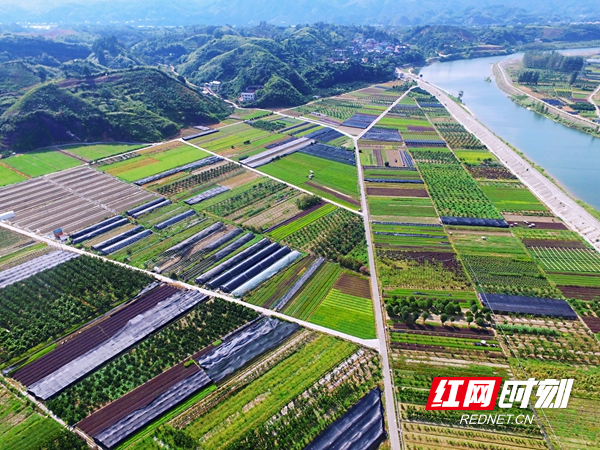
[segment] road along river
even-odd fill
[[[437,63],[420,70],[424,79],[456,96],[460,90],[464,91],[463,102],[478,120],[497,135],[525,154],[525,156],[546,170],[567,191],[576,199],[580,199],[600,210],[600,140],[582,132],[577,131],[543,117],[516,104],[492,82],[485,82],[484,78],[492,75],[492,64],[521,55],[515,55]]]

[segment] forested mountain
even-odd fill
[[[246,0],[171,0],[167,5],[161,0],[147,0],[143,2],[133,2],[129,0],[3,0],[0,11],[3,22],[43,22],[82,23],[92,21],[106,24],[112,21],[133,21],[155,25],[180,25],[193,23],[251,25],[264,21],[280,25],[285,25],[323,21],[345,24],[419,25],[427,24],[478,25],[587,21],[600,20],[600,3],[591,1],[533,0],[526,1],[510,0],[482,2],[478,0],[457,0],[450,2],[443,0],[307,0],[288,1],[270,0],[257,0],[250,2]]]

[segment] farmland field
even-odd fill
[[[357,201],[359,197],[356,167],[297,152],[261,167],[260,171],[326,198],[346,205],[356,210],[356,205],[349,204],[346,198]],[[341,196],[319,189],[319,186],[323,186],[341,194]],[[310,169],[314,172],[314,179],[309,179]]]
[[[379,197],[369,196],[368,199],[369,208],[372,216],[377,220],[393,220],[397,218],[408,217],[437,218],[437,214],[430,199],[426,198],[403,198]]]
[[[337,209],[334,205],[326,204],[302,217],[278,228],[272,232],[268,233],[269,236],[276,240],[281,240],[296,232],[302,228],[312,223],[322,217]]]
[[[55,150],[48,150],[44,151],[39,151],[15,155],[8,158],[3,158],[2,163],[13,168],[19,172],[30,177],[35,177],[74,167],[82,164],[81,161]]]
[[[139,149],[143,147],[143,145],[129,144],[106,143],[102,144],[98,144],[75,146],[64,146],[63,149],[74,155],[90,160],[95,160]]]
[[[0,164],[0,186],[4,186],[16,183],[22,181],[26,180],[27,178],[12,170]],[[1,162],[5,160],[0,160]]]
[[[84,450],[88,446],[74,434],[66,430],[54,420],[45,416],[39,411],[34,410],[30,402],[18,397],[0,383],[0,448],[10,450],[34,450],[50,448],[76,450]]]
[[[210,156],[208,153],[188,145],[182,145],[182,146],[164,151],[152,152],[151,148],[141,153],[141,156],[100,167],[105,172],[130,182],[140,179],[198,160]]]
[[[566,272],[600,273],[600,254],[594,250],[570,248],[550,248],[534,247],[530,249],[533,256],[539,261],[543,268],[549,271]]]
[[[451,240],[457,252],[462,255],[503,256],[510,256],[529,257],[522,243],[510,233],[501,233],[471,232],[456,230],[452,230]]]
[[[376,339],[375,322],[372,301],[368,299],[352,295],[346,294],[334,288],[327,295],[310,317],[309,321],[316,324],[365,339]]]
[[[504,187],[483,185],[482,190],[495,206],[502,211],[518,212],[523,211],[546,211],[547,209],[528,189],[524,188],[512,187],[510,183]]]

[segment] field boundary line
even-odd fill
[[[243,168],[251,171],[263,176],[270,178],[275,181],[282,183],[288,186],[303,192],[312,196],[316,194],[293,184],[280,179],[243,164],[230,158],[211,151],[190,142],[185,142],[188,144],[198,149],[209,153],[215,156],[220,157],[227,161],[234,163],[239,166]],[[364,214],[348,207],[331,200],[321,197],[325,201],[336,206],[347,210],[355,214],[362,216]]]
[[[98,255],[57,242],[49,238],[29,232],[4,222],[0,222],[0,227],[25,235],[37,240],[57,249],[104,260],[123,267],[148,274],[158,281],[164,282],[181,287],[185,289],[195,290],[209,296],[214,297],[252,309],[266,316],[272,316],[280,319],[299,324],[305,328],[320,332],[352,342],[372,349],[379,350],[379,344],[377,340],[371,340],[363,339],[353,336],[299,319],[265,308],[251,304],[219,292],[212,291],[166,277],[156,273],[135,267]]]

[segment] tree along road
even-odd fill
[[[450,98],[443,90],[432,84],[419,80],[419,86],[438,98],[446,107],[455,119],[485,144],[520,180],[524,184],[559,217],[574,230],[584,237],[595,249],[600,250],[600,222],[559,188],[554,183],[539,172],[529,163],[483,125],[473,116]]]
[[[381,355],[384,384],[384,390],[386,413],[390,437],[391,450],[399,450],[403,447],[400,436],[401,429],[398,424],[398,416],[396,412],[396,400],[393,379],[393,371],[390,366],[387,338],[386,325],[377,277],[374,250],[372,239],[370,216],[367,200],[363,169],[361,164],[358,140],[367,132],[396,105],[410,91],[407,91],[389,106],[382,114],[357,136],[353,138],[355,149],[362,208],[368,254],[369,266],[371,270],[371,286],[379,346],[379,350]]]

